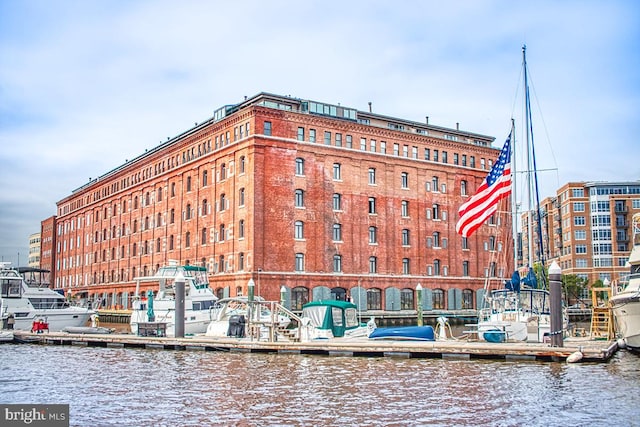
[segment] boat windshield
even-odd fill
[[[0,279],[1,295],[4,298],[20,298],[22,294],[22,279],[18,277],[16,278],[4,278]]]
[[[505,290],[493,291],[491,297],[491,308],[494,313],[498,312],[513,311],[521,311],[536,314],[550,314],[550,305],[549,296],[546,291],[537,289],[523,289],[519,292]]]
[[[69,307],[69,303],[65,300],[60,298],[30,298],[29,300],[35,309],[61,309]]]

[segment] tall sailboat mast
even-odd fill
[[[526,44],[523,47],[523,63],[524,85],[525,107],[526,144],[527,150],[527,178],[528,200],[529,204],[528,209],[528,262],[530,267],[534,267],[534,250],[533,227],[533,210],[535,206],[535,213],[539,261],[543,267],[545,264],[542,230],[538,181],[532,120],[531,115],[530,95],[528,81],[528,69],[526,59]],[[543,287],[547,287],[545,281],[543,273],[542,277],[543,283]]]

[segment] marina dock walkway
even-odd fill
[[[587,338],[566,338],[563,347],[552,347],[546,343],[527,343],[521,342],[491,343],[462,339],[451,339],[444,341],[414,341],[370,340],[366,338],[317,340],[309,342],[278,341],[274,342],[253,340],[249,338],[211,338],[203,336],[188,336],[184,338],[160,337],[144,337],[128,334],[73,334],[61,332],[36,333],[15,330],[14,334],[16,342],[37,344],[119,348],[134,348],[201,351],[213,351],[315,355],[357,357],[441,358],[446,359],[491,359],[514,360],[563,361],[578,350],[583,354],[582,361],[595,362],[605,362],[613,356],[618,348],[616,341],[600,340],[591,340]]]

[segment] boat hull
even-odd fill
[[[76,327],[83,326],[87,324],[91,315],[96,313],[92,310],[76,307],[71,307],[63,309],[41,310],[35,310],[30,312],[23,316],[15,316],[14,329],[28,331],[32,330],[34,322],[38,320],[42,320],[48,324],[48,330],[52,332],[60,331],[66,327]]]
[[[408,326],[406,327],[395,327],[377,328],[372,331],[369,336],[369,339],[378,340],[408,340],[431,341],[435,341],[435,333],[433,327],[429,326]]]
[[[627,347],[635,351],[640,351],[640,293],[636,292],[632,293],[621,293],[612,298],[611,301],[613,308],[613,312],[618,332],[624,341]]]

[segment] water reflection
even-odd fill
[[[578,364],[502,361],[333,357],[237,353],[11,345],[1,345],[0,352],[3,368],[0,380],[0,398],[3,403],[71,403],[71,425],[142,425],[193,426],[222,425],[226,426],[315,425],[373,426],[472,425],[511,426],[560,424],[570,426],[628,423],[640,415],[635,402],[640,376],[640,357],[621,351],[607,364]]]

